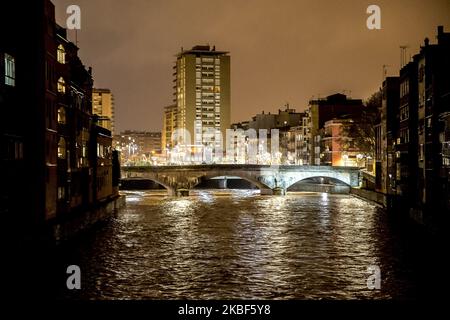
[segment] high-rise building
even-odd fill
[[[182,145],[202,148],[206,146],[215,150],[223,147],[226,134],[226,129],[230,127],[230,57],[226,51],[216,51],[214,47],[197,45],[190,50],[182,50],[178,53],[175,67],[174,92],[177,109],[177,130],[184,133],[176,135],[177,143]]]
[[[104,89],[94,88],[92,95],[93,95],[92,100],[93,101],[92,108],[92,114],[99,116],[98,122],[100,126],[109,130],[110,130],[113,135],[115,131],[115,112],[114,97],[110,89]]]
[[[163,127],[161,137],[161,146],[163,151],[169,150],[173,148],[174,146],[173,134],[177,127],[177,104],[164,107],[163,120]]]

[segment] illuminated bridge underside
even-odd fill
[[[142,178],[152,180],[165,187],[168,191],[170,195],[180,195],[180,190],[186,191],[193,188],[203,180],[223,176],[228,176],[239,177],[252,183],[260,189],[262,194],[284,194],[290,186],[304,179],[315,177],[327,177],[339,180],[350,186],[354,187],[359,185],[359,169],[352,167],[308,166],[279,166],[257,165],[193,165],[189,166],[157,166],[135,167],[122,167],[122,178]]]

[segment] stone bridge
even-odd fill
[[[152,180],[160,184],[168,190],[169,195],[178,196],[189,195],[189,189],[191,189],[204,180],[223,176],[238,177],[248,181],[258,187],[262,194],[272,195],[273,194],[284,195],[289,187],[297,182],[308,178],[317,177],[327,177],[336,179],[350,186],[354,187],[359,185],[359,169],[355,167],[308,166],[281,165],[281,166],[236,164],[214,164],[210,165],[156,166],[141,166],[121,167],[122,178],[142,178]]]

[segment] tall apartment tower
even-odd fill
[[[177,143],[198,147],[207,146],[215,149],[226,144],[221,139],[226,140],[226,129],[230,127],[230,57],[226,51],[216,51],[215,47],[205,46],[195,46],[190,50],[182,50],[177,55],[174,76],[175,87],[174,97],[177,107],[177,125],[179,132],[188,132],[190,133],[176,136]]]
[[[99,122],[98,120],[99,126],[107,129],[111,131],[112,135],[114,135],[115,129],[115,122],[114,97],[110,89],[103,89],[93,88],[93,100],[92,113],[99,116]]]

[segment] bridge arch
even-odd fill
[[[166,179],[155,174],[146,172],[127,172],[127,174],[121,178],[137,178],[145,180],[149,180],[154,182],[160,185],[166,189],[168,193],[168,195],[175,195],[176,193],[176,188]]]
[[[299,180],[289,186],[292,186],[298,183],[305,182],[308,180],[313,179],[322,179],[327,180],[330,182],[338,184],[343,185],[350,187],[350,186],[348,183],[337,178],[318,175],[319,176],[315,176],[306,178]]]
[[[336,172],[332,171],[326,172],[327,171],[319,172],[310,172],[304,171],[302,172],[290,173],[286,173],[284,177],[284,183],[283,187],[287,189],[293,185],[301,181],[312,178],[326,178],[334,180],[332,181],[337,181],[347,186],[352,186],[352,179],[351,174],[344,172]]]
[[[269,186],[257,179],[252,175],[244,171],[228,172],[216,171],[218,172],[210,172],[201,176],[200,178],[203,179],[210,179],[223,176],[236,177],[240,178],[252,184],[261,190],[271,189],[270,186]],[[198,182],[198,183],[193,186],[194,187],[200,183],[201,181]]]

